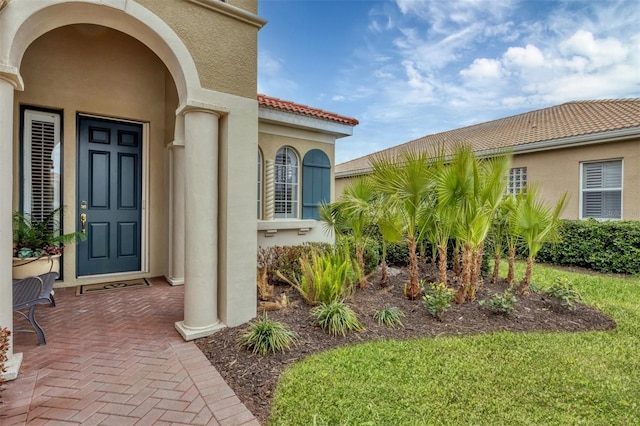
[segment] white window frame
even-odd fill
[[[580,219],[589,219],[589,217],[585,217],[584,206],[584,193],[589,192],[620,192],[620,218],[608,218],[610,217],[593,218],[600,221],[611,220],[623,220],[624,216],[623,212],[624,200],[624,158],[612,158],[614,159],[610,159],[580,162],[579,203],[579,215]],[[620,162],[620,168],[621,177],[620,182],[620,187],[612,188],[592,188],[588,189],[584,188],[584,169],[585,165],[604,163],[608,163],[610,162]]]
[[[34,195],[32,165],[35,160],[34,155],[33,135],[32,131],[34,122],[40,122],[53,124],[53,146],[51,156],[51,167],[49,174],[52,180],[53,189],[51,211],[60,207],[62,202],[62,152],[61,129],[61,113],[31,109],[24,109],[23,130],[23,145],[22,172],[23,176],[22,185],[22,209],[24,213],[33,214],[33,209]],[[43,174],[48,172],[42,170]]]
[[[274,168],[274,217],[277,219],[295,219],[299,218],[300,200],[300,157],[296,151],[290,146],[284,146],[277,150]],[[283,149],[285,157],[295,159],[295,164],[289,164],[288,159],[286,164],[278,164],[278,157]],[[285,189],[285,194],[289,193],[291,197],[279,198],[278,185],[284,185]],[[278,212],[278,203],[291,204],[290,209],[286,207],[284,212]],[[286,181],[279,181],[278,178],[280,171],[283,171],[282,175],[287,176]],[[291,210],[290,214],[287,210]]]
[[[515,168],[510,168],[509,172],[508,177],[507,185],[505,191],[508,194],[516,195],[520,192],[527,187],[527,178],[528,174],[527,167],[517,167]]]
[[[257,218],[258,220],[262,219],[262,210],[263,212],[262,204],[263,182],[263,158],[262,153],[260,149],[258,149],[257,178]]]

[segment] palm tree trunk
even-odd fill
[[[508,268],[508,274],[506,280],[510,287],[513,285],[514,276],[515,262],[516,248],[514,247],[509,247]]]
[[[365,273],[364,264],[364,245],[358,244],[356,247],[356,259],[361,272],[359,286],[362,290],[367,288],[367,281]]]
[[[467,288],[467,293],[468,297],[471,301],[475,300],[475,295],[477,288],[477,278],[479,274],[477,270],[478,268],[478,264],[477,260],[478,256],[478,248],[472,250],[471,259],[471,265],[470,282]]]
[[[482,272],[482,264],[484,256],[484,247],[485,245],[483,240],[479,246],[476,254],[476,258],[474,262],[474,276],[472,280],[477,289],[482,288],[484,283],[481,276]]]
[[[419,296],[420,292],[418,277],[418,262],[416,250],[416,242],[414,236],[410,236],[407,240],[409,252],[409,256],[410,266],[409,264],[410,280],[409,287],[406,289],[405,294],[406,297],[411,300],[415,300]]]
[[[472,249],[471,244],[465,243],[463,250],[462,269],[462,281],[455,295],[454,299],[457,304],[461,304],[465,302],[467,297],[468,290],[471,285],[472,254]]]
[[[524,295],[528,294],[531,278],[532,270],[534,262],[534,258],[532,257],[528,257],[527,260],[525,276],[521,282],[519,289],[521,294]]]
[[[438,282],[441,283],[447,284],[447,245],[438,245],[439,265],[439,269]]]
[[[501,256],[497,253],[494,258],[494,266],[492,278],[492,283],[497,284],[499,277],[499,268],[501,260]]]

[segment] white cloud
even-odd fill
[[[590,68],[593,69],[621,62],[628,56],[629,50],[617,39],[610,37],[603,39],[595,39],[591,32],[580,29],[568,39],[564,41],[560,44],[560,51],[567,56],[576,55],[583,57],[589,61]]]
[[[501,78],[503,74],[501,62],[497,60],[484,58],[474,59],[474,62],[467,68],[460,71],[460,75],[469,80],[493,80]]]
[[[510,47],[503,56],[505,65],[509,67],[524,68],[528,69],[540,67],[544,66],[545,59],[543,53],[535,45],[528,44],[525,48],[519,47]]]
[[[340,95],[336,95],[332,97],[332,100],[335,101],[344,101],[346,100],[345,96]]]

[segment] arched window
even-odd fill
[[[275,176],[274,180],[275,188],[274,200],[275,208],[275,218],[298,218],[298,169],[299,167],[298,158],[294,150],[289,147],[283,147],[278,150],[275,161]]]
[[[310,151],[304,156],[303,163],[303,177],[302,196],[303,200],[302,219],[320,219],[318,208],[323,202],[330,203],[331,179],[331,165],[328,156],[321,150],[315,149]]]
[[[263,174],[262,157],[262,153],[258,148],[257,171],[257,219],[262,219],[262,195],[263,191],[262,190]]]

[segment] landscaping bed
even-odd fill
[[[614,321],[595,308],[578,303],[574,310],[569,311],[562,307],[558,301],[540,292],[532,292],[526,296],[515,295],[518,300],[514,312],[507,316],[497,315],[491,313],[474,302],[453,306],[443,314],[441,322],[430,316],[420,300],[407,300],[403,295],[403,286],[408,280],[407,270],[397,270],[398,274],[390,277],[389,287],[381,288],[377,275],[370,278],[367,290],[357,289],[347,303],[356,313],[365,330],[344,336],[331,337],[315,324],[309,313],[311,307],[305,304],[295,290],[288,286],[275,286],[274,299],[281,299],[283,292],[292,303],[286,308],[267,312],[269,319],[285,323],[297,335],[297,345],[287,352],[263,356],[256,355],[238,345],[238,339],[246,330],[246,326],[224,329],[206,338],[198,339],[196,343],[247,407],[262,423],[266,422],[272,397],[280,375],[289,365],[311,354],[341,346],[381,339],[408,339],[412,338],[478,334],[499,331],[528,332],[533,331],[568,331],[573,332],[614,329],[616,325]],[[402,319],[404,327],[391,328],[378,324],[373,317],[374,312],[393,306],[400,308],[406,316]],[[488,299],[496,293],[504,293],[507,285],[501,281],[498,285],[490,284],[487,282],[477,293],[477,300]],[[429,265],[421,265],[421,277],[428,282],[434,281],[436,271]]]

